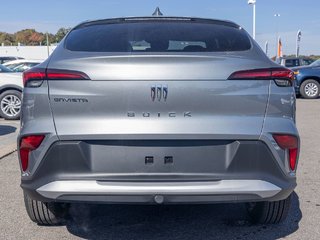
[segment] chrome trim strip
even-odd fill
[[[156,92],[157,90],[157,97],[158,101],[161,101],[162,95],[162,85],[157,85],[156,89],[157,88]]]
[[[206,182],[127,182],[104,182],[91,180],[79,181],[69,181],[57,181],[51,182],[37,189],[37,192],[44,197],[51,199],[56,199],[63,195],[124,195],[122,196],[131,195],[131,196],[138,195],[219,195],[252,194],[260,196],[262,198],[266,198],[273,197],[282,190],[279,187],[269,182],[258,180],[226,180]]]
[[[153,85],[151,87],[151,98],[153,102],[155,100],[156,92],[156,87],[157,86]]]
[[[163,96],[165,102],[167,100],[168,92],[168,85],[163,85]]]

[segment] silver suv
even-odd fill
[[[30,218],[36,223],[48,225],[59,224],[68,214],[68,208],[71,202],[131,203],[156,204],[239,202],[247,202],[249,214],[254,222],[265,223],[278,223],[286,218],[290,204],[290,196],[296,185],[296,171],[299,149],[299,138],[295,123],[295,94],[292,86],[293,72],[270,61],[249,34],[234,22],[207,19],[172,17],[141,17],[110,19],[85,22],[72,29],[47,61],[24,73],[24,91],[20,134],[18,139],[25,205]]]

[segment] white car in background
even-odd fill
[[[3,64],[10,61],[16,60],[23,59],[23,58],[15,56],[0,56],[0,64]]]
[[[7,68],[0,64],[0,116],[8,120],[16,120],[20,118],[21,100],[21,96],[23,87],[22,82],[22,73],[17,72],[13,72],[13,71]]]
[[[4,63],[3,66],[4,66],[14,71],[15,72],[23,72],[43,62],[44,60],[25,59],[18,59],[20,60],[15,60]]]

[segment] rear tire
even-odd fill
[[[7,120],[16,120],[20,119],[21,109],[21,92],[20,92],[16,90],[7,90],[0,94],[0,116]]]
[[[54,226],[63,224],[65,222],[66,214],[68,209],[67,206],[61,203],[48,202],[48,203],[35,200],[32,200],[25,192],[24,194],[24,199],[26,210],[30,219],[34,222],[40,225]]]
[[[301,84],[300,89],[300,94],[301,94],[303,98],[310,99],[315,99],[319,97],[320,91],[320,85],[318,81],[311,79],[307,79]]]
[[[287,218],[289,210],[291,203],[291,194],[288,198],[283,200],[271,202],[264,202],[250,203],[247,205],[248,213],[253,223],[264,224],[276,224],[282,222]]]

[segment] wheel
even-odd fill
[[[24,200],[27,213],[30,219],[34,222],[40,225],[43,225],[54,226],[63,224],[66,218],[68,210],[68,206],[65,204],[61,203],[57,203],[51,202],[47,203],[35,200],[32,200],[25,192],[24,194]]]
[[[317,81],[312,79],[308,79],[303,82],[300,87],[300,94],[304,97],[302,98],[310,99],[314,99],[319,97],[320,91],[320,85]]]
[[[0,116],[8,120],[16,120],[20,118],[21,102],[21,92],[20,92],[16,90],[7,90],[0,94]]]
[[[253,223],[266,224],[274,224],[279,223],[283,221],[287,218],[289,210],[291,203],[291,194],[288,198],[280,201],[268,202],[263,202],[249,203],[247,206],[248,213]]]

